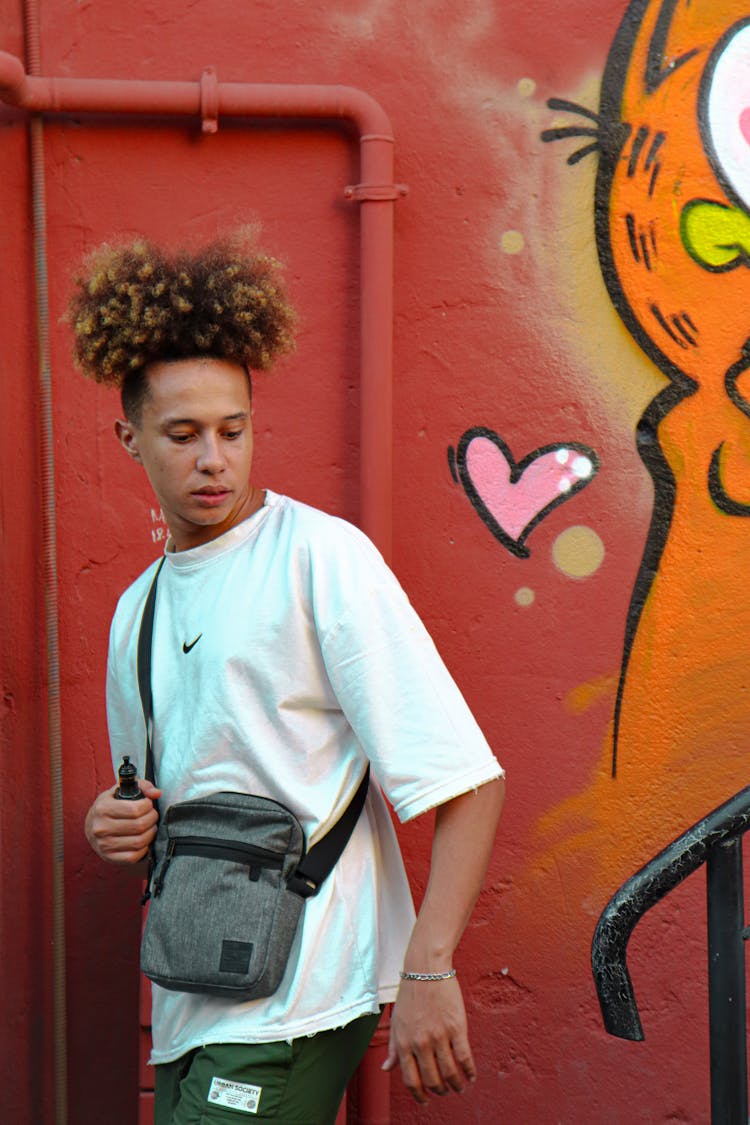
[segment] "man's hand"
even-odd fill
[[[455,979],[425,982],[402,981],[392,1016],[389,1053],[383,1069],[390,1070],[399,1062],[404,1083],[419,1104],[428,1103],[428,1092],[439,1095],[448,1094],[451,1090],[461,1093],[466,1084],[475,1080],[476,1070],[468,1040],[464,1006],[459,982]]]
[[[152,801],[162,795],[160,790],[146,780],[138,780],[144,797],[138,800],[122,800],[114,797],[116,785],[99,795],[88,812],[85,823],[85,831],[89,844],[99,857],[117,865],[127,866],[136,864],[146,856],[157,831],[158,815]]]

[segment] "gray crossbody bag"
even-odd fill
[[[287,966],[307,898],[315,894],[340,857],[364,805],[369,782],[369,765],[353,798],[330,832],[307,852],[303,828],[293,812],[276,801],[244,793],[222,792],[172,805],[166,810],[158,832],[159,856],[153,843],[150,854],[148,887],[143,901],[151,899],[141,945],[141,969],[148,978],[167,989],[247,1000],[269,996],[278,988]],[[151,653],[156,590],[162,560],[152,583],[143,612],[138,642],[138,683],[146,726],[146,778],[156,785],[151,741],[152,717]]]

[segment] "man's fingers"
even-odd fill
[[[380,1068],[384,1071],[390,1071],[398,1064],[398,1055],[392,1044],[389,1047],[388,1056]]]
[[[147,850],[156,833],[155,829],[148,832],[125,836],[109,836],[103,839],[100,844],[102,851],[109,855],[120,854]]]
[[[124,825],[119,822],[99,823],[95,821],[91,824],[90,841],[97,851],[105,855],[124,851],[139,850],[148,847],[156,835],[157,829],[156,824],[134,825]]]
[[[146,799],[135,802],[125,802],[113,799],[109,801],[95,804],[92,809],[90,818],[92,830],[97,837],[108,834],[136,835],[149,830],[158,822],[158,815],[150,799]]]
[[[381,1068],[385,1071],[390,1071],[398,1064],[401,1070],[402,1080],[405,1086],[419,1104],[427,1104],[428,1096],[422,1082],[419,1067],[411,1049],[398,1043],[392,1028],[387,1057]]]
[[[414,1056],[409,1052],[402,1052],[400,1056],[402,1079],[405,1086],[419,1104],[423,1105],[428,1104],[429,1098],[421,1078],[420,1069]]]
[[[473,1083],[476,1079],[477,1075],[476,1067],[470,1047],[466,1039],[454,1045],[453,1050],[454,1055],[464,1075],[468,1081]]]
[[[415,1043],[415,1054],[420,1074],[422,1085],[434,1094],[442,1095],[448,1092],[447,1088],[436,1057],[436,1046],[433,1040],[429,1038]]]
[[[464,1079],[448,1043],[443,1049],[432,1042],[427,1040],[414,1045],[413,1050],[406,1048],[399,1052],[399,1059],[404,1083],[412,1095],[421,1104],[425,1104],[429,1101],[428,1093],[438,1096],[446,1096],[452,1089],[460,1093],[464,1086]]]
[[[112,853],[106,852],[101,852],[101,857],[114,865],[132,867],[137,864],[147,856],[149,849],[146,847],[141,849],[133,851]]]
[[[99,795],[86,816],[85,832],[91,846],[100,857],[119,864],[134,864],[144,857],[157,832],[158,814],[149,795],[135,801],[124,801],[114,797],[114,787]],[[152,794],[159,792],[151,785],[150,790]]]
[[[114,863],[123,864],[134,864],[145,858],[149,851],[151,841],[147,838],[141,837],[135,839],[127,838],[119,839],[115,842],[111,841],[103,843],[99,850],[99,854],[102,858]]]
[[[446,1040],[435,1043],[423,1043],[416,1047],[414,1054],[405,1051],[402,1060],[402,1070],[405,1083],[417,1100],[423,1102],[423,1097],[417,1097],[417,1093],[423,1094],[427,1091],[438,1096],[443,1096],[452,1091],[459,1093],[463,1092],[467,1082],[473,1082],[476,1077],[476,1070],[468,1042],[464,1041],[459,1045]],[[413,1068],[407,1062],[415,1064]],[[415,1078],[418,1073],[419,1081]],[[403,1060],[407,1060],[406,1067]]]
[[[471,1077],[462,1062],[454,1046],[450,1043],[437,1045],[436,1052],[437,1063],[444,1082],[455,1092],[462,1092],[467,1080]],[[472,1067],[473,1061],[469,1050],[468,1054]]]
[[[94,809],[95,815],[117,821],[128,822],[136,821],[146,817],[152,820],[157,818],[158,814],[154,808],[152,800],[147,796],[134,801],[124,801],[112,797],[95,804]]]

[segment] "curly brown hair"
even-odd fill
[[[251,370],[268,370],[279,355],[293,348],[294,313],[284,293],[278,261],[257,251],[253,234],[243,231],[193,252],[181,249],[172,255],[141,238],[127,245],[102,245],[88,258],[68,307],[68,317],[74,332],[74,359],[84,374],[100,383],[120,389],[126,415],[136,422],[147,386],[146,367],[155,362],[201,357],[228,360]]]

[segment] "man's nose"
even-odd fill
[[[216,435],[203,435],[200,444],[196,464],[197,469],[202,472],[211,473],[220,472],[225,466],[225,462],[219,439]]]

